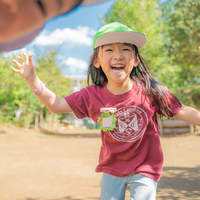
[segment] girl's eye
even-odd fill
[[[44,5],[41,0],[38,0],[36,1],[39,8],[42,12],[45,16],[46,15],[46,11]]]
[[[113,51],[112,50],[112,49],[106,49],[105,52]]]
[[[124,51],[130,51],[130,49],[126,48],[124,49],[122,50]]]

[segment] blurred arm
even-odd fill
[[[179,111],[174,117],[178,119],[194,125],[200,126],[200,112],[194,108],[187,106],[183,105],[181,109]]]

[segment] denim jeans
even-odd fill
[[[101,184],[101,192],[99,200],[124,200],[125,198],[125,193],[127,185],[130,184],[130,200],[155,200],[156,196],[157,182],[148,177],[145,176],[140,174],[135,174],[124,177],[118,177],[114,176],[104,173],[102,177]]]

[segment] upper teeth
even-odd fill
[[[120,68],[124,66],[122,65],[113,65],[112,67]]]

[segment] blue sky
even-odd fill
[[[68,76],[77,75],[82,76],[86,75],[86,71],[89,61],[89,57],[92,53],[92,40],[95,33],[102,25],[100,20],[100,16],[104,16],[108,12],[110,11],[115,0],[107,0],[101,3],[90,5],[82,5],[77,8],[66,15],[60,16],[47,22],[42,32],[29,44],[18,50],[10,52],[8,54],[12,53],[13,54],[18,55],[24,52],[29,54],[33,54],[33,58],[42,55],[50,50],[58,50],[56,57],[58,63],[62,68],[64,75],[70,75]]]

